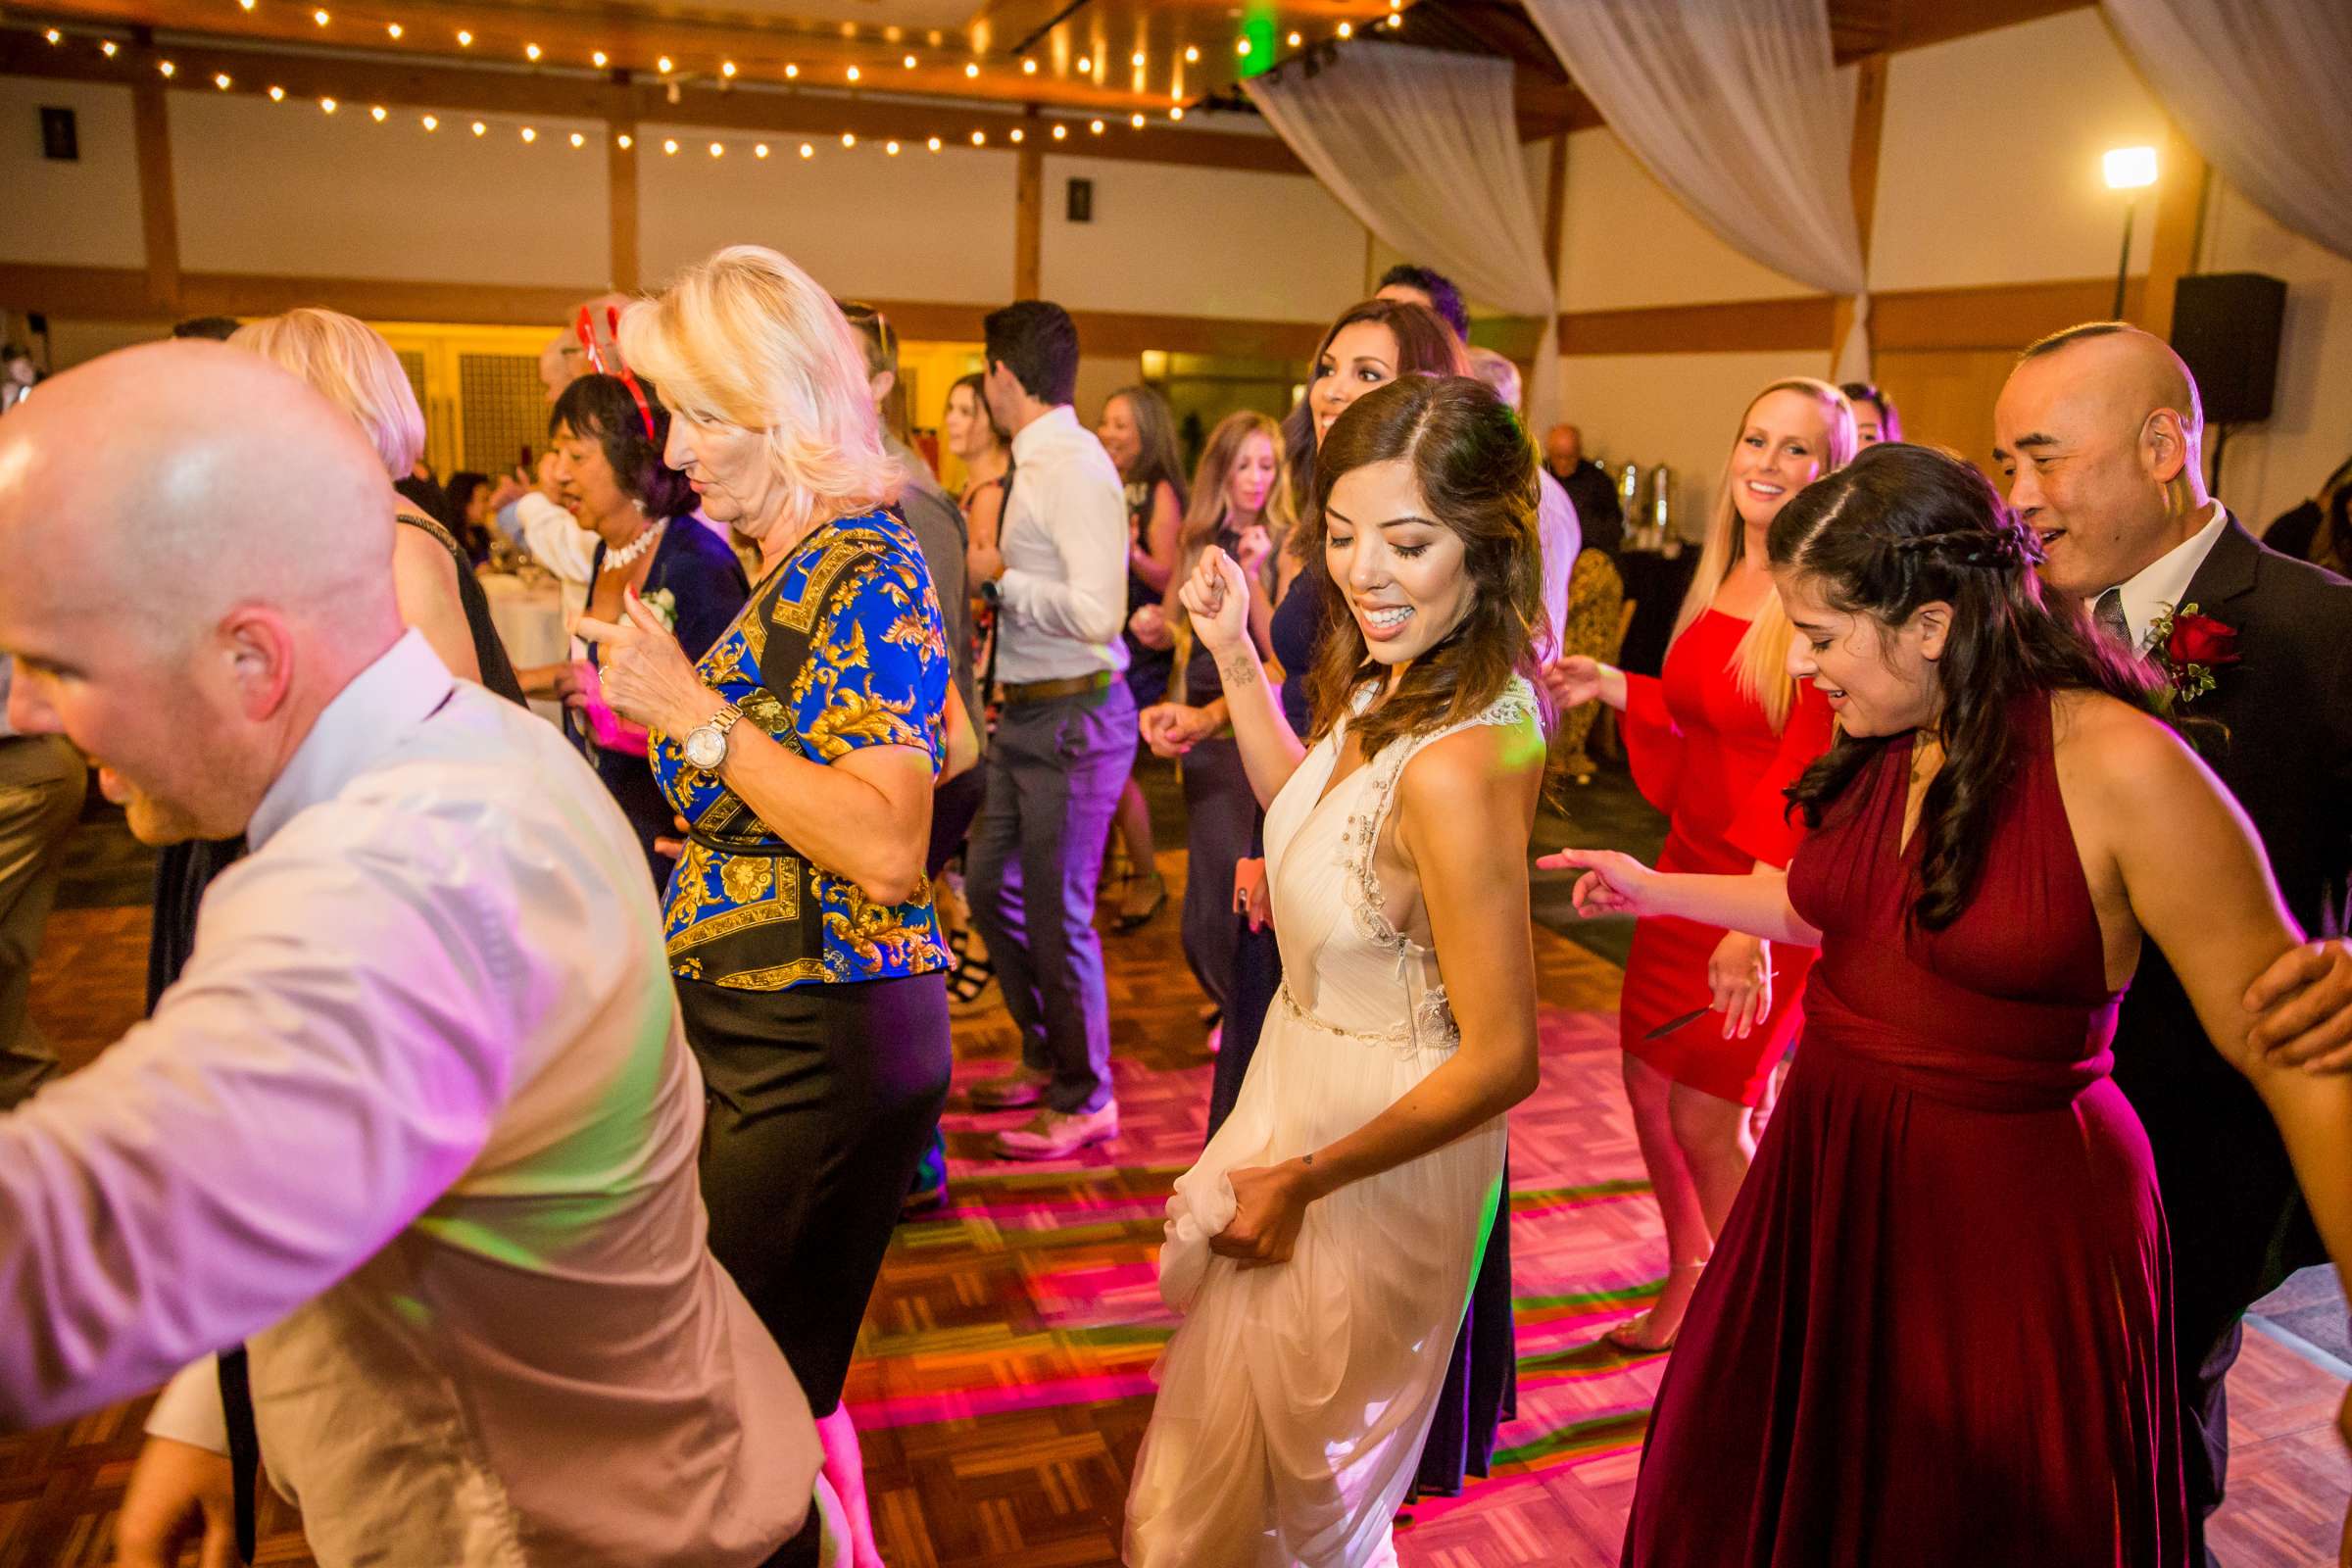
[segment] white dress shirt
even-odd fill
[[[1014,480],[999,539],[1006,568],[1000,580],[998,678],[1008,683],[1028,683],[1125,670],[1130,658],[1121,635],[1125,625],[1129,523],[1120,474],[1095,435],[1082,427],[1066,404],[1039,416],[1011,438]]]
[[[760,1562],[799,1526],[819,1459],[808,1407],[780,1352],[710,1252],[696,1171],[704,1088],[683,1038],[638,842],[601,782],[553,728],[448,671],[412,630],[329,703],[266,795],[247,829],[252,851],[207,891],[190,962],[146,1024],[0,1122],[0,1427],[51,1423],[147,1390],[194,1358],[245,1340],[261,1447],[273,1482],[299,1504],[318,1561],[473,1568],[731,1568]],[[173,1386],[173,1403],[214,1404],[202,1362]]]
[[[1582,527],[1572,498],[1547,469],[1538,466],[1540,547],[1542,554],[1544,601],[1552,640],[1547,658],[1557,658],[1563,646],[1570,602],[1570,587],[1575,564],[1582,550]]]
[[[2122,606],[2134,647],[2145,653],[2155,617],[2180,608],[2194,577],[2222,534],[2229,518],[2226,507],[2217,499],[2211,503],[2211,516],[2199,531],[2119,586]],[[2094,610],[2100,595],[2094,593],[2085,603]]]

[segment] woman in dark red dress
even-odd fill
[[[1659,678],[1626,674],[1582,656],[1557,662],[1547,678],[1563,709],[1597,699],[1618,710],[1637,786],[1670,820],[1660,870],[1726,874],[1787,865],[1794,841],[1783,791],[1830,746],[1833,724],[1821,695],[1788,679],[1785,666],[1790,633],[1766,572],[1765,534],[1789,497],[1855,455],[1854,414],[1835,386],[1794,377],[1766,386],[1744,412],[1717,497],[1706,542]],[[1813,954],[1697,921],[1649,917],[1637,922],[1620,1004],[1624,1079],[1642,1152],[1665,1226],[1669,1268],[1659,1299],[1642,1318],[1616,1326],[1605,1338],[1620,1349],[1649,1353],[1671,1348],[1689,1300],[1754,1153],[1751,1114],[1802,1023],[1799,1001]]]
[[[1788,504],[1769,536],[1775,574],[1797,635],[1790,670],[1828,692],[1845,736],[1790,792],[1814,829],[1784,875],[1670,876],[1606,852],[1568,852],[1544,863],[1588,867],[1577,897],[1587,912],[1677,913],[1820,947],[1801,1051],[1659,1391],[1623,1559],[1634,1568],[1792,1568],[1822,1564],[2184,1564],[2184,1505],[2172,1382],[2169,1251],[2147,1147],[2136,1117],[2108,1075],[2115,1009],[2145,935],[2173,958],[2223,1053],[2247,1074],[2274,1112],[2338,1264],[2352,1253],[2352,1080],[2314,1076],[2252,1042],[2248,989],[2299,942],[2246,823],[2188,749],[2145,712],[2147,671],[2105,651],[2076,606],[2047,597],[2032,568],[2039,550],[1974,468],[1925,448],[1877,447]]]

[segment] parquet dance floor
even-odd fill
[[[1115,1564],[1125,1482],[1149,1412],[1152,1364],[1171,1326],[1155,1296],[1152,1262],[1165,1190],[1201,1142],[1208,1075],[1195,989],[1179,955],[1172,906],[1141,933],[1108,938],[1121,1140],[1059,1165],[1009,1168],[977,1159],[987,1134],[1015,1117],[973,1114],[961,1094],[1011,1043],[1001,1013],[957,1026],[957,1093],[948,1114],[954,1195],[947,1210],[901,1229],[872,1305],[848,1392],[865,1446],[871,1501],[883,1553],[895,1568],[1073,1568]],[[1439,1568],[1613,1564],[1659,1359],[1630,1361],[1593,1344],[1597,1331],[1649,1298],[1665,1261],[1616,1077],[1613,965],[1541,929],[1543,1090],[1513,1117],[1513,1250],[1519,1326],[1520,1402],[1494,1479],[1416,1506],[1399,1542],[1404,1563]],[[2230,1387],[2237,1446],[2217,1544],[2233,1568],[2331,1561],[2352,1471],[2329,1426],[2343,1382],[2255,1332]],[[108,1562],[112,1520],[136,1444],[142,1401],[53,1431],[0,1439],[0,1568]],[[85,1056],[136,1017],[145,937],[144,909],[63,911],[36,978],[35,1013],[75,1056]],[[267,1510],[263,1563],[310,1564],[290,1511]],[[1179,854],[1162,857],[1173,885],[1183,870]]]

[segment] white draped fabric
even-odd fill
[[[2352,258],[2352,117],[2344,97],[2352,76],[2352,5],[2343,0],[2104,0],[2108,23],[2190,141],[2229,180],[2281,225],[2346,258]]]
[[[1513,111],[1513,66],[1503,59],[1380,44],[1348,48],[1310,80],[1298,65],[1243,83],[1251,100],[1310,172],[1376,235],[1411,262],[1445,273],[1473,298],[1544,322],[1526,410],[1529,428],[1541,431],[1555,415],[1559,377],[1556,288],[1542,238],[1542,217],[1528,180]]]
[[[1643,166],[1701,222],[1745,256],[1812,287],[1856,298],[1855,323],[1838,356],[1837,379],[1869,379],[1867,270],[1851,197],[1852,91],[1836,76],[1825,0],[1527,0],[1527,10],[1576,82]]]

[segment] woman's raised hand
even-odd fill
[[[1589,656],[1575,655],[1558,659],[1544,667],[1543,678],[1555,705],[1563,710],[1575,708],[1595,700],[1607,701],[1613,707],[1623,707],[1623,675]],[[1617,695],[1611,699],[1612,686]]]
[[[623,719],[678,737],[705,722],[723,706],[723,700],[704,684],[673,634],[631,589],[625,592],[622,617],[612,623],[581,615],[573,626],[574,635],[603,648],[600,675],[606,703]]]
[[[1618,852],[1592,849],[1564,849],[1537,859],[1538,869],[1580,869],[1586,872],[1574,889],[1573,898],[1579,915],[1586,918],[1625,914],[1639,916],[1658,912],[1649,906],[1655,892],[1657,873],[1631,857]]]
[[[1178,594],[1190,616],[1195,633],[1211,655],[1220,658],[1248,641],[1249,581],[1241,567],[1221,548],[1210,545]]]

